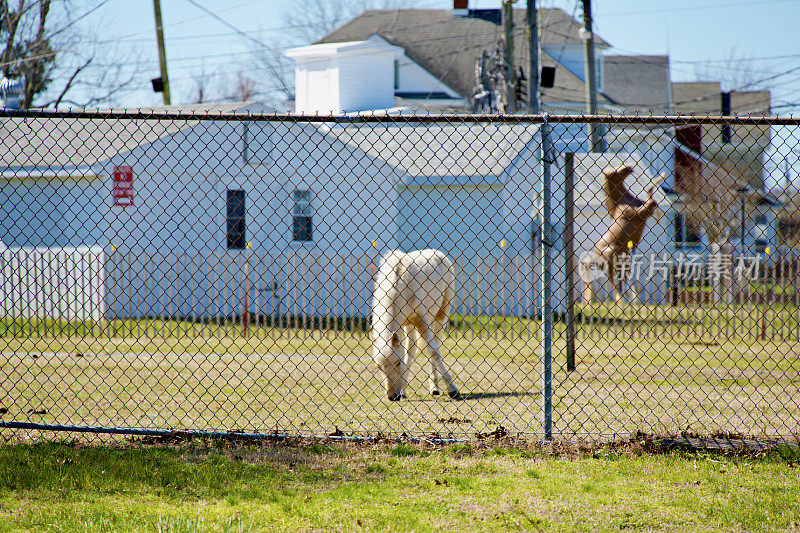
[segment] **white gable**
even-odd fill
[[[420,103],[424,105],[459,105],[465,102],[457,92],[406,56],[403,49],[393,45],[379,35],[373,35],[364,41],[344,42],[313,45],[290,49],[285,54],[297,62],[296,71],[295,112],[305,114],[338,114],[350,112],[389,109],[395,106],[395,96],[402,98],[405,103]]]
[[[396,47],[381,39],[370,39],[363,41],[314,45],[291,49],[286,52],[287,56],[296,60],[296,81],[295,112],[305,114],[340,114],[348,112],[391,108],[394,103],[394,78],[395,60],[403,53],[402,48]]]

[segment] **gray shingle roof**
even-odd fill
[[[373,126],[334,128],[327,135],[385,162],[411,177],[499,177],[524,148],[538,130],[538,125],[452,125],[428,124],[420,127],[408,126],[377,128]]]
[[[669,77],[669,57],[664,55],[605,55],[604,60],[604,94],[616,105],[630,111],[665,114],[670,112]]]
[[[672,83],[673,100],[675,111],[680,114],[697,114],[701,115],[710,114],[719,114],[721,105],[720,95],[721,91],[720,82],[716,81],[709,82],[701,81],[696,82],[676,82]]]
[[[464,97],[470,97],[473,92],[475,64],[484,49],[491,49],[501,35],[502,29],[497,22],[488,17],[475,16],[465,17],[454,15],[451,10],[374,10],[365,12],[322,38],[317,44],[366,40],[372,34],[378,34],[393,44],[402,47],[408,57],[437,77]],[[577,35],[581,25],[560,9],[540,9],[539,13],[542,46],[583,43]],[[584,83],[565,69],[560,69],[557,75],[557,87],[546,91],[545,99],[565,101],[582,101]],[[515,63],[526,68],[528,64],[525,9],[514,9]],[[543,53],[542,65],[554,65],[553,59]],[[595,35],[595,44],[608,47],[606,42]],[[474,12],[489,12],[498,10],[474,10]]]
[[[135,148],[155,141],[160,138],[197,125],[197,120],[171,120],[67,118],[0,118],[0,169],[24,169],[43,168],[54,169],[90,166]],[[202,104],[182,106],[99,110],[85,110],[100,115],[109,111],[121,113],[129,112],[134,113],[142,112],[157,115],[165,112],[201,115],[239,111],[252,104],[245,102],[233,103]]]

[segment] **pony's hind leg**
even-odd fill
[[[403,327],[405,335],[404,344],[405,351],[403,361],[405,367],[403,371],[401,389],[401,398],[407,398],[407,388],[411,373],[410,369],[414,359],[419,350],[418,343],[419,343],[418,334],[415,328],[411,326],[407,326]]]
[[[417,326],[421,335],[426,339],[429,351],[431,370],[429,385],[431,394],[438,394],[438,389],[437,385],[439,374],[446,385],[448,394],[453,399],[460,399],[462,398],[455,385],[451,376],[443,362],[441,355],[440,341],[444,326],[444,322],[436,320],[433,327],[435,331],[424,321],[420,321]]]

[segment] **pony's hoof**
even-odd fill
[[[430,393],[432,396],[436,396],[440,395],[440,391],[437,389],[433,389],[435,390],[431,390]]]
[[[404,393],[402,393],[400,397],[402,399],[406,399],[408,398],[406,394]]]
[[[387,396],[390,402],[391,401],[398,401],[400,400],[402,396],[401,394],[397,393],[398,394],[389,395]]]
[[[463,400],[463,397],[458,390],[453,390],[448,393],[450,399],[455,400]]]

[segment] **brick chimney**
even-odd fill
[[[468,7],[468,0],[453,0],[453,14],[459,16],[468,16],[469,12]]]

